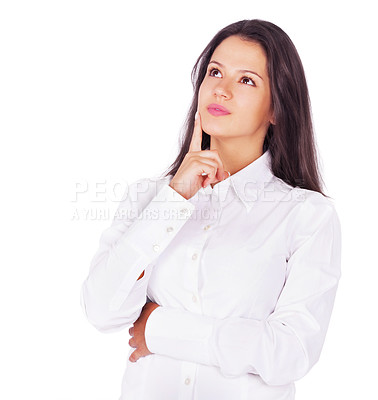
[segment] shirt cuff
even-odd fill
[[[159,306],[150,314],[145,327],[145,338],[147,347],[151,353],[162,354],[176,359],[200,363],[206,365],[215,365],[210,353],[209,352],[211,339],[216,319],[215,318],[193,313],[185,310],[168,307]]]

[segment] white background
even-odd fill
[[[219,29],[237,20],[257,18],[269,20],[284,29],[295,43],[304,64],[312,101],[314,119],[327,193],[334,198],[343,229],[343,273],[328,334],[321,358],[307,376],[297,382],[297,400],[377,398],[375,363],[377,356],[377,313],[376,208],[377,64],[376,53],[377,23],[372,1],[145,1],[141,2],[81,0],[49,1],[1,1],[0,14],[1,231],[2,235],[0,294],[1,314],[1,342],[0,361],[2,365],[0,395],[1,399],[78,400],[118,400],[128,349],[128,329],[116,334],[101,334],[88,323],[80,307],[80,287],[88,272],[90,261],[96,250],[101,232],[108,227],[127,183],[164,172],[176,157],[179,133],[192,98],[190,72],[199,54]]]

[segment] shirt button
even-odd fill
[[[154,245],[153,246],[153,250],[156,252],[158,252],[160,248],[160,246],[156,244]]]
[[[191,381],[190,378],[186,378],[185,380],[185,384],[188,385],[189,385]]]
[[[196,260],[197,258],[197,253],[194,253],[192,256],[192,260]]]
[[[174,228],[172,227],[168,227],[167,230],[167,232],[172,232]]]
[[[204,228],[204,230],[206,230],[210,229],[211,225],[206,225]]]
[[[186,208],[184,208],[180,210],[181,215],[184,215],[188,213],[188,209]]]
[[[197,298],[194,294],[192,297],[192,301],[195,302],[197,302]]]

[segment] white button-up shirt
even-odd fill
[[[145,334],[147,347],[154,354],[143,357],[134,363],[128,360],[122,386],[122,400],[201,400],[294,399],[295,390],[294,381],[304,376],[318,360],[325,338],[340,275],[341,241],[340,222],[332,201],[317,192],[292,187],[273,175],[270,169],[271,152],[267,152],[233,175],[211,187],[201,188],[191,199],[186,199],[169,186],[172,176],[139,180],[129,185],[127,196],[121,201],[111,226],[101,235],[99,248],[92,260],[89,274],[82,287],[82,305],[90,322],[100,331],[109,332],[129,327],[138,318],[146,300],[160,304],[147,319]],[[129,356],[136,349],[130,348]],[[144,276],[137,280],[144,270]]]

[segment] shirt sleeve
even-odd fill
[[[167,307],[158,307],[151,313],[146,325],[145,333],[147,347],[153,353],[158,353],[179,359],[219,367],[222,374],[230,378],[249,373],[258,374],[269,385],[284,385],[301,378],[318,361],[328,327],[340,275],[341,241],[340,222],[333,205],[329,203],[322,210],[304,211],[298,215],[299,226],[292,241],[292,252],[287,264],[286,281],[274,310],[266,319],[262,320],[233,317],[219,319],[204,315],[196,314],[185,310]]]
[[[154,192],[150,185],[154,184],[153,180],[142,179],[129,185],[126,198],[119,205],[111,226],[102,233],[99,243],[99,247],[90,264],[89,273],[81,288],[81,305],[88,319],[99,331],[108,332],[119,330],[132,323],[138,318],[145,303],[148,281],[155,261],[170,243],[191,215],[195,206],[177,192],[166,183]],[[138,279],[144,270],[144,277]]]

